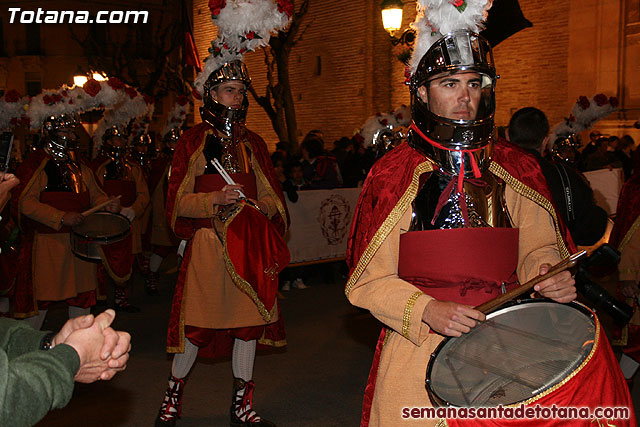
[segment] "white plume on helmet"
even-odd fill
[[[414,72],[420,60],[433,44],[444,35],[457,30],[468,30],[478,33],[484,28],[483,23],[486,19],[493,0],[462,0],[458,1],[452,0],[418,0],[417,5],[418,12],[415,21],[411,24],[416,32],[416,39],[410,64],[411,71]],[[458,2],[461,6],[455,6]]]
[[[197,91],[202,95],[204,84],[210,74],[220,68],[224,63],[236,60],[241,60],[246,52],[253,51],[268,44],[271,33],[285,28],[289,24],[290,16],[286,10],[281,10],[282,1],[266,0],[227,0],[216,16],[212,9],[212,17],[214,25],[218,27],[218,37],[213,40],[209,49],[210,54],[205,60],[203,69],[196,78],[194,84]],[[288,6],[293,7],[289,1]]]

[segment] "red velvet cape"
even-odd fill
[[[394,211],[398,213],[409,207],[412,200],[408,200],[403,197],[411,186],[417,191],[418,182],[424,182],[435,167],[423,154],[412,148],[405,142],[388,153],[373,166],[365,181],[355,212],[347,248],[346,259],[349,266],[349,278],[347,282],[345,292],[348,296],[352,286],[360,276],[377,248],[372,251],[370,245],[382,227],[389,227],[387,219]],[[549,212],[555,221],[557,237],[561,255],[566,256],[577,251],[568,230],[557,213],[552,196],[538,162],[535,157],[524,150],[503,140],[497,140],[495,144],[490,170],[521,194],[541,205]],[[364,397],[363,407],[362,426],[368,426],[380,355],[385,333],[383,328],[377,345]]]
[[[182,135],[176,146],[171,166],[171,172],[165,204],[168,223],[178,238],[190,241],[198,227],[197,220],[178,216],[176,203],[182,195],[181,189],[191,170],[195,161],[204,148],[207,133],[216,132],[211,126],[203,122],[190,129]],[[279,232],[284,235],[289,224],[289,218],[286,208],[286,204],[280,184],[275,175],[265,142],[260,136],[243,127],[234,127],[234,138],[249,141],[252,158],[251,163],[256,179],[260,179],[260,175],[264,176],[272,190],[277,196],[279,200],[279,214],[274,216],[271,220]],[[184,352],[184,325],[182,321],[182,300],[188,262],[189,262],[191,245],[189,243],[182,263],[174,294],[167,336],[167,352]],[[275,323],[266,326],[264,338],[261,342],[278,346],[283,345],[284,331],[282,324],[282,317]]]

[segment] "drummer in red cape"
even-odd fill
[[[114,306],[116,310],[130,312],[138,312],[139,308],[129,303],[129,281],[134,263],[135,255],[142,252],[142,230],[141,219],[150,200],[149,192],[142,169],[139,165],[127,158],[127,140],[122,130],[117,126],[110,126],[103,135],[100,155],[90,164],[99,183],[107,194],[112,197],[121,196],[120,202],[123,207],[121,213],[131,221],[131,233],[129,237],[121,242],[102,248],[104,269],[100,269],[101,275],[100,280],[106,282],[110,278],[115,284]]]
[[[156,426],[174,425],[181,412],[181,402],[185,379],[197,356],[213,356],[231,354],[234,383],[230,413],[231,426],[270,426],[274,425],[254,412],[252,400],[254,385],[252,378],[257,343],[285,346],[283,326],[276,297],[277,275],[289,262],[288,250],[280,236],[286,231],[288,220],[283,195],[271,164],[265,142],[244,126],[248,105],[247,90],[250,80],[245,64],[238,59],[223,64],[208,75],[202,91],[204,104],[200,111],[203,122],[183,134],[176,147],[172,162],[166,204],[168,222],[179,238],[189,240],[181,267],[174,297],[168,334],[167,351],[175,354],[169,381]],[[216,159],[237,185],[229,185],[213,164]],[[259,210],[239,200],[240,190]]]
[[[61,114],[46,118],[43,125],[43,147],[31,152],[16,173],[21,182],[13,191],[14,213],[23,232],[17,271],[15,299],[15,318],[27,318],[37,330],[41,327],[51,301],[66,301],[69,306],[69,317],[75,317],[89,313],[90,307],[96,304],[96,290],[97,286],[96,265],[74,256],[71,250],[70,237],[71,227],[83,222],[82,212],[109,199],[96,183],[89,167],[75,154],[78,138],[75,128],[81,124],[73,114]],[[119,200],[112,200],[107,206],[107,211],[120,212]]]
[[[374,165],[365,182],[356,210],[347,251],[350,274],[344,291],[352,304],[369,310],[384,326],[378,342],[365,393],[361,426],[401,426],[404,408],[420,408],[432,406],[425,388],[425,372],[432,353],[445,336],[462,336],[485,319],[485,315],[473,308],[543,273],[576,250],[569,235],[555,212],[550,192],[535,158],[519,148],[494,140],[494,102],[496,75],[491,48],[484,38],[470,31],[455,31],[439,38],[419,60],[410,82],[413,120],[408,140],[389,152]],[[607,369],[596,393],[591,387],[583,387],[581,406],[629,406],[633,415],[630,398],[608,343],[602,335],[594,357],[607,360]],[[575,282],[568,270],[536,284],[535,292],[562,304],[576,299]],[[501,425],[510,423],[504,420],[456,420],[420,419],[419,425],[473,425]],[[543,420],[516,420],[514,425],[544,425]],[[559,400],[554,403],[560,406],[576,403]],[[573,382],[564,387],[582,387]],[[618,420],[617,425],[635,425],[631,424]]]

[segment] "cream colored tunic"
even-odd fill
[[[399,236],[409,228],[412,211],[408,209],[383,243],[349,294],[351,304],[367,309],[388,328],[386,341],[382,349],[371,411],[370,426],[396,426],[408,421],[401,417],[403,407],[424,407],[431,406],[425,387],[426,370],[430,355],[442,339],[440,335],[429,333],[429,326],[422,321],[422,315],[426,306],[433,298],[422,292],[416,299],[411,297],[418,291],[416,287],[398,277]],[[505,198],[515,227],[519,228],[519,252],[517,274],[521,284],[537,275],[539,266],[545,262],[555,264],[561,259],[557,246],[555,230],[552,218],[545,210],[533,202],[519,195],[510,187],[506,187]],[[434,425],[438,420],[412,420],[412,424],[424,426]],[[403,317],[407,308],[409,315],[403,323]],[[410,302],[415,299],[412,311]],[[403,325],[407,336],[403,336]]]
[[[33,258],[33,281],[36,300],[41,301],[58,301],[74,297],[81,293],[96,289],[97,283],[96,268],[97,264],[84,261],[77,257],[71,252],[70,233],[50,234],[36,233],[34,237]],[[61,229],[61,220],[65,212],[39,201],[40,195],[47,185],[47,174],[42,170],[33,178],[33,184],[21,198],[20,212],[24,215],[56,230]],[[89,168],[82,165],[82,176],[90,195],[91,205],[96,205],[109,199],[97,185]]]
[[[131,224],[132,242],[132,254],[139,254],[142,250],[142,225],[143,215],[150,200],[148,187],[145,181],[143,173],[140,167],[135,164],[129,163],[132,171],[133,177],[136,187],[136,198],[133,204],[130,207],[135,211],[135,217]],[[101,185],[104,183],[104,174],[108,162],[106,162],[97,169],[96,174]]]
[[[222,245],[212,228],[202,228],[196,231],[192,239],[191,257],[187,270],[183,300],[184,324],[198,327],[220,329],[262,325],[267,324],[250,298],[235,285],[225,266]],[[178,216],[192,218],[210,218],[219,207],[213,205],[213,193],[194,193],[195,179],[204,173],[206,162],[205,155],[201,154],[195,161],[193,173],[186,178],[185,192],[176,203]],[[276,204],[261,181],[256,179],[258,200],[267,206],[267,213],[270,218],[277,213]],[[273,308],[274,315],[269,323],[277,321],[277,301]]]

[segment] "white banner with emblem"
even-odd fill
[[[298,191],[298,201],[294,203],[287,199],[287,206],[291,220],[291,225],[285,239],[288,245],[291,256],[291,264],[320,262],[321,261],[345,257],[347,243],[355,208],[361,189],[357,188],[341,188],[330,190],[314,190]]]

